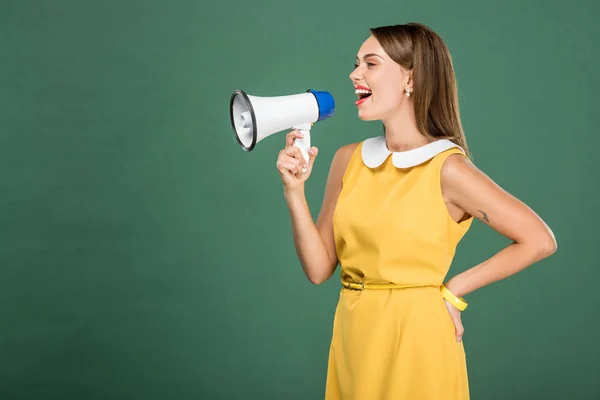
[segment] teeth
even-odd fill
[[[355,92],[357,94],[370,94],[371,92],[370,90],[358,89],[356,89]]]

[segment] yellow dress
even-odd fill
[[[343,177],[343,187],[336,204],[333,219],[335,241],[342,281],[370,284],[429,284],[433,286],[371,290],[356,290],[342,286],[334,318],[326,381],[325,400],[468,400],[469,392],[466,359],[463,344],[456,341],[455,328],[439,288],[444,283],[458,243],[472,224],[473,216],[457,224],[449,214],[442,195],[440,183],[440,168],[450,154],[460,154],[467,157],[461,148],[449,140],[441,139],[412,150],[392,153],[388,150],[384,135],[364,140],[355,148]]]

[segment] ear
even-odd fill
[[[406,70],[406,75],[408,76],[406,82],[406,87],[412,89],[413,89],[413,71],[411,68],[410,70]]]

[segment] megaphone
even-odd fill
[[[295,139],[293,145],[299,148],[307,164],[309,159],[308,152],[310,148],[310,129],[314,122],[321,121],[330,117],[334,111],[335,103],[332,95],[328,92],[309,89],[304,93],[283,96],[269,97],[250,96],[241,90],[234,90],[230,100],[230,119],[237,141],[245,151],[251,151],[259,141],[275,133],[288,129],[298,129],[305,137]],[[308,169],[303,168],[304,173]]]

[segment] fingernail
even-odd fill
[[[308,166],[307,163],[304,163],[303,166],[305,168],[309,167]]]

